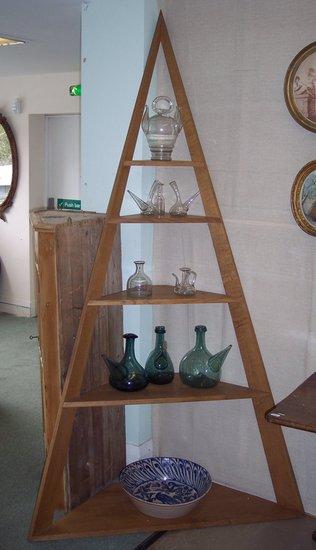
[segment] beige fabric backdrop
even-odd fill
[[[289,115],[283,99],[283,79],[289,63],[299,50],[315,39],[316,2],[311,0],[166,0],[161,3],[207,161],[209,166],[260,345],[275,400],[283,398],[315,370],[316,239],[306,234],[296,225],[290,211],[290,192],[295,175],[305,163],[315,158],[316,135],[300,127]],[[274,496],[251,402],[234,401],[213,403],[153,406],[153,425],[155,452],[162,455],[186,456],[205,465],[218,482],[268,498]],[[233,347],[223,369],[223,380],[238,383],[246,381],[227,306],[201,306],[154,307],[155,322],[167,326],[168,349],[177,368],[182,355],[194,345],[194,324],[207,324],[207,344],[212,353],[231,343]],[[198,289],[220,291],[222,287],[207,228],[201,225],[183,226],[156,225],[154,237],[154,283],[171,283],[171,272],[183,265],[189,265],[198,272]],[[306,510],[316,513],[316,485],[314,472],[316,437],[312,434],[285,428],[284,432]],[[160,179],[165,183],[175,178],[185,199],[197,188],[192,169],[159,171]],[[158,91],[161,95],[170,93],[170,83],[161,59]],[[178,144],[174,158],[182,158],[187,153],[183,138]],[[203,213],[201,203],[197,200],[191,213]],[[172,205],[172,192],[166,189],[167,205]]]

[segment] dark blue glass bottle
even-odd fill
[[[138,362],[135,356],[134,345],[135,339],[139,337],[134,334],[124,334],[123,336],[126,340],[125,352],[121,362],[116,362],[104,355],[102,356],[110,372],[109,383],[116,389],[124,391],[135,391],[144,388],[148,383],[144,369]]]

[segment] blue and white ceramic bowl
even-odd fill
[[[173,518],[180,517],[192,511],[195,507],[211,488],[212,482],[209,472],[202,466],[186,459],[166,457],[153,457],[137,461],[128,465],[121,471],[119,479],[122,487],[139,511],[147,515],[160,518]]]

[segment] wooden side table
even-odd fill
[[[266,420],[273,423],[310,432],[316,432],[316,371],[299,386],[288,396],[266,413]],[[316,531],[314,531],[312,535],[312,539],[316,541]]]

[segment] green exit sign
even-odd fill
[[[76,84],[78,85],[71,85],[69,88],[69,94],[72,96],[81,96],[81,84]]]
[[[57,199],[57,209],[70,210],[81,210],[81,200],[71,199]]]

